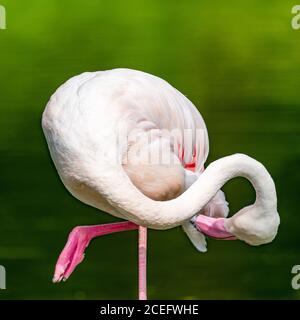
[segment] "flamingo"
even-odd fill
[[[68,279],[75,268],[83,259],[85,249],[93,238],[112,233],[128,230],[138,230],[139,299],[147,300],[146,267],[147,243],[147,228],[163,230],[181,226],[199,252],[206,252],[206,236],[218,239],[231,240],[238,239],[255,246],[271,242],[276,236],[280,220],[277,210],[277,200],[275,186],[271,176],[261,163],[244,154],[235,154],[221,158],[211,163],[204,169],[209,149],[207,130],[203,119],[196,107],[181,93],[161,78],[139,71],[127,69],[115,69],[107,71],[87,72],[71,78],[53,94],[43,113],[42,126],[53,162],[64,185],[73,196],[86,204],[99,209],[125,221],[95,226],[77,226],[70,233],[66,244],[57,261],[53,281],[57,282]],[[256,192],[256,201],[251,205],[243,208],[228,218],[228,204],[221,189],[224,184],[231,179],[238,176],[245,177],[250,181]]]

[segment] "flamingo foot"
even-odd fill
[[[226,230],[224,225],[225,219],[226,218],[214,218],[203,215],[200,214],[193,219],[192,222],[198,230],[205,234],[206,235],[213,238],[225,240],[236,240],[237,238],[232,234]]]
[[[75,227],[69,235],[68,240],[63,250],[60,255],[56,265],[54,274],[53,281],[54,282],[66,281],[71,274],[79,263],[84,259],[84,249],[88,246],[91,239],[90,238],[84,227]]]
[[[84,253],[85,249],[93,238],[107,234],[123,231],[130,230],[138,229],[138,226],[131,222],[127,221],[125,222],[115,223],[93,226],[79,226],[74,228],[69,235],[68,240],[65,246],[58,259],[55,269],[53,280],[56,283],[62,281],[66,281],[74,270],[78,264],[82,262],[84,258]]]

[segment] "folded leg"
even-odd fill
[[[84,255],[84,251],[85,249],[93,238],[108,234],[122,231],[133,230],[138,229],[138,225],[128,221],[115,223],[92,226],[79,226],[73,229],[69,235],[68,240],[65,246],[58,259],[55,269],[54,277],[53,278],[53,282],[59,282],[62,280],[66,281],[78,264],[83,261]]]

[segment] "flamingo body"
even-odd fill
[[[134,229],[136,225],[156,229],[167,229],[182,225],[189,238],[199,251],[206,251],[205,235],[223,239],[241,239],[254,246],[272,241],[276,235],[279,222],[275,187],[272,179],[264,167],[257,161],[247,156],[238,154],[220,159],[211,164],[204,170],[204,166],[209,150],[207,129],[202,117],[194,105],[183,95],[164,80],[140,71],[125,69],[116,69],[108,71],[85,73],[70,79],[57,90],[51,98],[43,114],[42,124],[52,158],[62,181],[71,194],[83,202],[120,218],[131,221],[130,224],[113,225],[110,232]],[[250,180],[257,193],[256,203],[241,210],[231,218],[226,218],[228,214],[228,205],[221,190],[225,182],[237,176],[243,176]],[[89,227],[79,231],[81,238],[87,238],[81,245],[81,252],[70,269],[70,247],[75,247],[74,243],[79,241],[78,230],[70,237],[57,266],[56,280],[61,279],[62,275],[69,275],[82,259],[81,255],[91,238],[105,233],[102,228]],[[145,230],[140,229],[140,250],[144,250],[146,238]],[[145,298],[145,281],[141,280],[141,296]],[[145,259],[144,251],[140,251],[142,259]]]
[[[84,174],[94,165],[94,160],[104,161],[114,164],[128,156],[128,160],[123,167],[133,183],[148,196],[156,200],[168,200],[174,198],[183,192],[185,188],[185,181],[195,180],[183,168],[191,169],[197,174],[201,171],[208,154],[208,138],[206,126],[201,116],[195,107],[188,99],[162,79],[142,72],[125,69],[116,69],[108,71],[82,74],[71,79],[58,89],[52,97],[45,110],[43,117],[43,126],[52,157],[62,181],[70,192],[82,201],[105,211],[109,210],[111,214],[119,216],[115,208],[111,208],[106,198],[99,194],[93,194],[93,190],[89,190],[88,176]],[[161,148],[162,152],[169,153],[172,158],[172,165],[152,165],[147,162],[146,157],[154,148]],[[162,138],[162,130],[178,131],[178,135],[183,135],[183,130],[189,130],[192,136],[191,144],[187,147],[179,136],[175,136],[173,141]],[[117,148],[114,143],[123,133],[128,135],[128,140],[121,141]],[[202,136],[196,137],[196,129],[201,130]],[[151,138],[151,144],[144,142],[144,137]]]

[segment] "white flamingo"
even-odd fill
[[[58,282],[67,279],[84,257],[84,250],[92,238],[105,234],[126,230],[139,229],[139,299],[146,299],[146,254],[147,228],[163,230],[173,228],[181,225],[193,243],[199,251],[206,251],[205,235],[221,239],[240,239],[251,245],[259,245],[272,241],[276,235],[280,220],[277,211],[277,201],[275,188],[272,178],[262,164],[244,154],[236,154],[222,158],[212,163],[204,170],[203,166],[208,154],[208,138],[205,123],[195,106],[182,94],[162,79],[143,72],[126,69],[113,70],[82,74],[72,78],[60,87],[51,98],[43,114],[42,124],[52,158],[62,181],[71,194],[85,203],[128,221],[103,225],[77,227],[70,233],[68,241],[57,262],[53,281]],[[245,177],[251,182],[256,192],[256,199],[255,203],[242,209],[231,217],[227,219],[228,207],[224,195],[220,189],[229,180],[238,176]],[[164,132],[174,132],[170,136]]]

